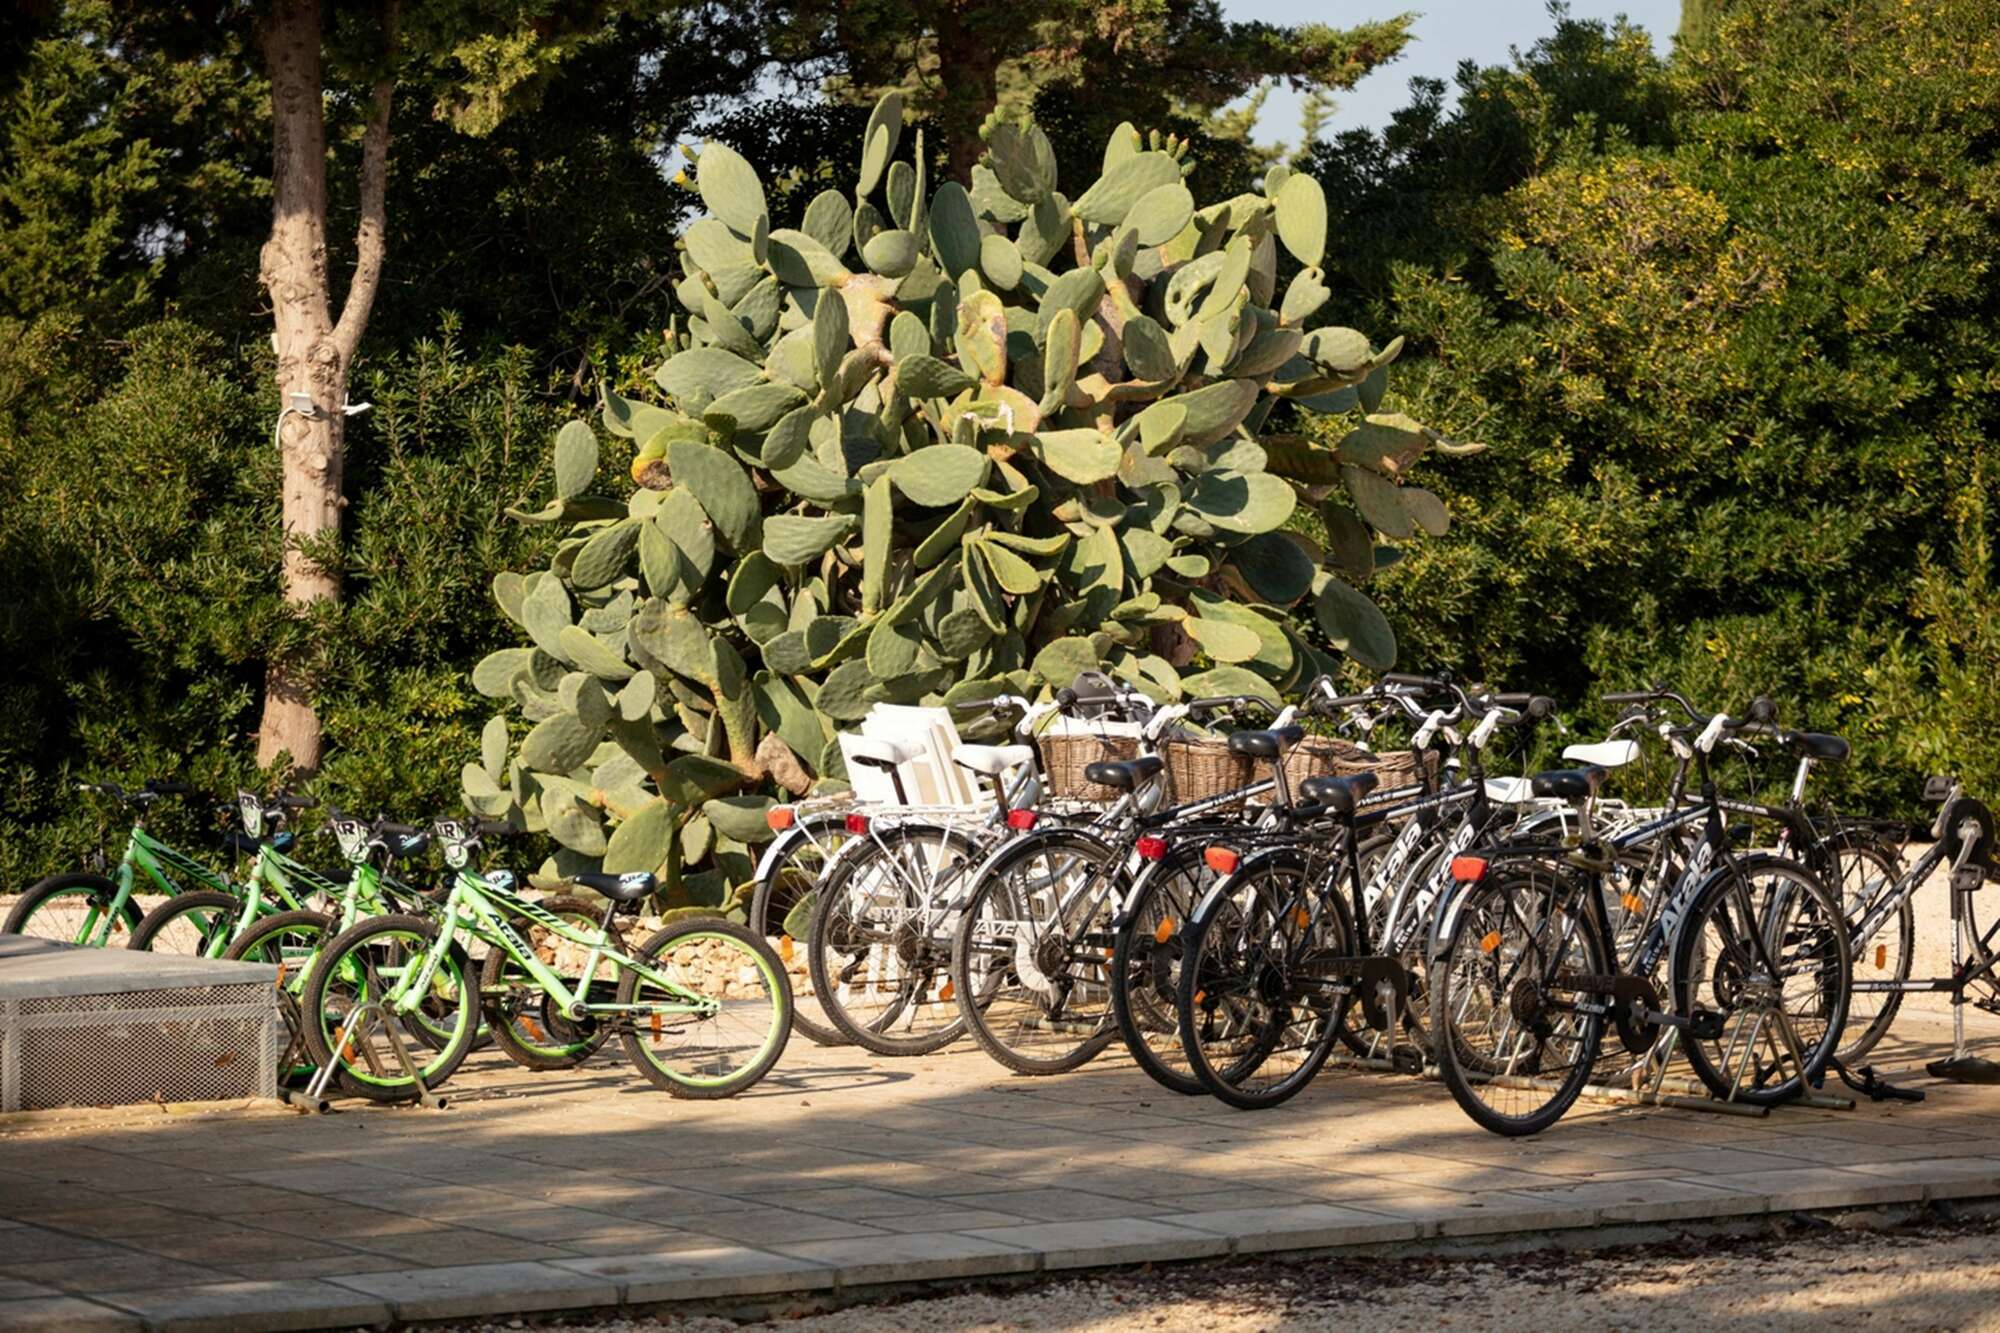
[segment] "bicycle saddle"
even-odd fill
[[[574,882],[615,902],[624,903],[637,901],[653,894],[656,888],[656,877],[648,872],[608,873],[600,872],[584,872],[574,876]]]
[[[1546,771],[1537,774],[1531,779],[1533,795],[1568,800],[1578,800],[1596,795],[1607,774],[1606,769],[1592,765],[1576,769]]]
[[[1035,752],[1027,745],[989,746],[985,745],[961,744],[953,748],[953,759],[959,765],[981,775],[998,778],[1008,770],[1032,764]]]
[[[1602,742],[1573,744],[1563,748],[1562,758],[1583,765],[1610,769],[1633,762],[1639,754],[1638,743],[1627,738]]]
[[[1164,766],[1163,757],[1147,754],[1128,761],[1098,761],[1085,764],[1084,775],[1088,782],[1120,790],[1132,790],[1142,781],[1160,772]]]
[[[1484,792],[1488,801],[1501,805],[1517,805],[1526,804],[1536,798],[1532,779],[1511,776],[1485,779]],[[1571,747],[1576,748],[1598,748],[1594,747]],[[1565,757],[1574,757],[1566,752]]]
[[[1283,750],[1298,743],[1305,736],[1304,728],[1296,724],[1267,730],[1240,731],[1230,734],[1227,743],[1228,751],[1235,756],[1260,759],[1276,759]]]
[[[1849,756],[1850,746],[1841,736],[1826,733],[1785,731],[1780,733],[1778,740],[1796,756],[1826,761],[1843,761]]]
[[[1347,776],[1315,776],[1306,778],[1299,786],[1305,798],[1341,815],[1353,814],[1360,801],[1379,786],[1379,776],[1371,771]]]

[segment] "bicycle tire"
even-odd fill
[[[1117,908],[1118,892],[1103,893],[1097,877],[1108,873],[1114,884],[1123,879],[1123,855],[1083,829],[1058,828],[1023,834],[990,857],[962,913],[954,940],[950,975],[967,1029],[984,1052],[1014,1073],[1035,1076],[1068,1072],[1090,1062],[1118,1037],[1110,1007],[1108,961],[1100,956],[1094,968],[1073,942],[1065,945],[1060,976],[1055,975],[1052,936],[1043,932],[1030,944],[1016,931],[1006,946],[1006,959],[981,976],[974,975],[975,958],[993,964],[997,958],[991,948],[975,947],[984,909],[996,906],[1012,914],[1015,925],[1030,911],[1011,876],[1038,857],[1057,851],[1094,863],[1090,890],[1083,895],[1085,907],[1095,903],[1090,921],[1061,920],[1063,935],[1089,934],[1092,923],[1100,923],[1098,934],[1110,934],[1110,914]],[[1077,992],[1098,994],[1100,1009],[1088,1022],[1088,1032],[1059,1053],[1031,1054],[1021,1050],[996,1008],[1011,976],[1014,990],[1022,993],[1019,1031],[1037,1031],[1037,1018],[1052,1025],[1063,1020],[1050,1006],[1066,1007]],[[1022,975],[1024,971],[1038,973],[1040,980]]]
[[[1846,926],[1838,900],[1805,865],[1773,856],[1751,856],[1720,867],[1702,883],[1674,943],[1671,982],[1675,1013],[1693,1015],[1706,997],[1722,1013],[1721,1061],[1710,1048],[1711,1041],[1685,1032],[1682,1049],[1695,1073],[1715,1097],[1755,1105],[1778,1105],[1797,1097],[1818,1078],[1836,1049],[1844,1022],[1851,975]],[[1802,1015],[1818,1010],[1820,1033],[1800,1048],[1797,1067],[1773,1084],[1764,1074],[1745,1087],[1741,1067],[1734,1076],[1724,1068],[1735,1053],[1728,1018],[1751,1008],[1731,1003],[1733,990],[1755,980],[1756,953],[1743,948],[1739,923],[1714,924],[1727,913],[1741,910],[1745,896],[1753,913],[1796,902],[1807,905],[1816,919],[1786,927],[1779,941],[1778,967],[1785,971],[1786,943],[1797,937],[1808,980],[1798,1003]],[[1792,885],[1797,896],[1759,904],[1752,881],[1753,875]],[[1766,1034],[1761,1024],[1744,1034],[1745,1065]],[[1774,1046],[1781,1064],[1788,1057],[1781,1046]],[[1791,1006],[1781,1000],[1779,1006],[1791,1020]],[[1776,994],[1786,994],[1782,980]]]
[[[726,1076],[695,1080],[670,1072],[659,1064],[632,1022],[625,1025],[620,1035],[629,1060],[648,1081],[677,1098],[711,1100],[732,1097],[761,1081],[781,1058],[793,1027],[789,972],[766,940],[744,927],[718,917],[687,919],[665,927],[639,946],[634,958],[656,968],[662,956],[689,946],[697,952],[705,941],[710,948],[708,967],[712,975],[714,946],[738,947],[755,959],[753,965],[770,990],[774,1012],[765,1023],[765,1033],[749,1064]],[[642,979],[636,971],[622,968],[615,995],[619,1005],[633,1005]],[[732,997],[724,993],[723,1002],[746,997]]]
[[[1261,859],[1263,864],[1243,867],[1214,890],[1189,923],[1177,1010],[1183,1048],[1192,1072],[1210,1094],[1238,1110],[1267,1110],[1290,1100],[1313,1080],[1337,1043],[1345,996],[1311,1019],[1302,1039],[1289,1048],[1281,1044],[1296,1025],[1290,1003],[1304,987],[1303,974],[1311,957],[1351,957],[1357,936],[1337,893],[1322,896],[1323,915],[1300,918],[1305,910],[1294,905],[1313,890],[1305,882],[1310,867],[1302,850],[1289,848]],[[1220,1044],[1216,1020],[1226,998],[1239,1002],[1230,1024],[1247,1011],[1253,1039],[1236,1054]],[[1252,1082],[1281,1049],[1302,1049],[1297,1063],[1269,1082]],[[1252,938],[1276,934],[1284,943],[1285,959],[1279,960]],[[1276,998],[1264,993],[1273,968],[1286,991]],[[1297,876],[1290,888],[1280,889],[1272,882],[1279,872]],[[1294,944],[1315,927],[1319,933],[1310,943]],[[1247,896],[1247,910],[1237,903]]]
[[[1909,979],[1914,959],[1916,923],[1912,895],[1902,895],[1892,916],[1869,942],[1850,941],[1851,980],[1900,985]],[[1851,931],[1872,897],[1869,879],[1856,883],[1854,866],[1873,867],[1861,874],[1879,873],[1880,883],[1895,884],[1902,876],[1898,858],[1892,851],[1873,843],[1852,843],[1830,849],[1845,918]],[[1851,985],[1846,1027],[1851,1036],[1835,1053],[1842,1064],[1857,1066],[1890,1030],[1905,998],[1902,989],[1862,992]]]
[[[786,927],[797,904],[817,892],[832,863],[832,852],[846,840],[844,812],[806,816],[780,837],[796,844],[788,848],[781,842],[776,852],[767,852],[764,872],[758,876],[747,917],[750,930],[772,942],[793,983],[793,1022],[796,1032],[823,1047],[849,1044],[814,995],[808,966],[805,993],[801,995],[793,957],[808,947],[805,939],[794,936]],[[832,846],[815,839],[815,832],[835,837]],[[808,856],[817,856],[818,870],[803,861]]]
[[[1545,1023],[1562,1008],[1546,1004],[1548,986],[1531,981],[1533,970],[1552,977],[1563,971],[1569,948],[1580,947],[1584,954],[1569,969],[1600,976],[1612,969],[1605,936],[1588,911],[1569,905],[1551,912],[1569,881],[1565,874],[1540,866],[1492,867],[1480,883],[1461,886],[1446,908],[1448,921],[1431,974],[1431,1027],[1438,1074],[1461,1109],[1484,1130],[1512,1138],[1540,1133],[1561,1119],[1581,1094],[1597,1060],[1606,1024],[1603,1014],[1570,1009],[1573,1050],[1560,1080],[1544,1080],[1544,1052],[1553,1046],[1554,1029],[1534,1034],[1532,1046],[1523,1047],[1531,1023]],[[1552,927],[1562,955],[1551,956],[1543,927]],[[1529,973],[1504,966],[1510,958]],[[1505,1053],[1485,1054],[1489,1045]]]
[[[1141,878],[1114,943],[1111,1003],[1119,1034],[1136,1064],[1162,1088],[1184,1096],[1201,1096],[1206,1090],[1184,1063],[1178,1021],[1178,986],[1186,920],[1218,877],[1204,862],[1201,847],[1191,842],[1172,843],[1166,858]]]
[[[886,960],[877,948],[887,941],[862,938],[844,910],[847,896],[857,888],[878,899],[884,895],[884,883],[863,881],[861,876],[879,872],[875,865],[897,848],[914,846],[920,838],[930,838],[969,872],[981,860],[979,844],[961,829],[927,823],[904,825],[879,833],[873,850],[842,861],[835,874],[819,891],[809,935],[809,967],[816,995],[842,1036],[872,1053],[887,1056],[921,1056],[946,1047],[963,1035],[966,1026],[948,989],[950,940],[908,937],[896,942],[893,964],[911,963],[908,982],[900,981],[879,1012],[862,1019],[845,993],[861,958],[868,955],[877,966]],[[909,1013],[912,1024],[937,1005],[949,1005],[952,1017],[915,1036],[891,1036],[889,1031]],[[888,897],[909,897],[902,862],[891,861],[888,869],[897,879],[887,884]],[[834,954],[851,954],[856,960],[836,972],[831,964]],[[938,975],[945,979],[935,999],[927,998]],[[944,924],[955,930],[955,920]]]
[[[172,950],[178,956],[209,957],[212,950],[218,958],[222,951],[213,950],[218,939],[232,939],[243,927],[244,902],[233,895],[213,890],[196,890],[175,895],[155,907],[142,918],[126,947],[133,950],[155,952],[160,938],[176,925],[192,922],[198,935],[199,947],[192,950]]]
[[[330,988],[363,946],[397,935],[407,943],[421,943],[425,950],[436,947],[438,935],[435,923],[421,916],[395,914],[363,919],[333,938],[307,977],[301,998],[302,1029],[308,1049],[321,1068],[331,1064],[342,1088],[353,1095],[380,1102],[416,1101],[420,1092],[398,1067],[393,1077],[357,1074],[347,1058],[336,1058],[331,1038],[338,1035],[347,1013],[343,1004],[329,1015]],[[473,969],[463,949],[454,942],[449,944],[439,970],[458,977],[458,1001],[452,1039],[427,1062],[418,1063],[417,1074],[433,1090],[453,1074],[469,1052],[479,1025]],[[405,1043],[413,1062],[422,1062],[423,1051],[433,1049],[414,1039]]]
[[[0,928],[0,933],[61,940],[66,943],[81,944],[87,942],[76,937],[79,931],[70,931],[67,936],[45,935],[28,929],[38,914],[48,921],[55,916],[50,904],[65,898],[82,897],[88,900],[90,909],[101,915],[108,912],[115,901],[118,890],[115,882],[104,876],[87,872],[68,872],[44,878],[32,885],[17,899]],[[133,901],[128,898],[120,913],[126,943],[139,925],[143,915]],[[119,935],[115,925],[105,942],[113,947],[126,947],[123,943],[112,945]],[[92,921],[89,930],[94,933],[99,923]]]

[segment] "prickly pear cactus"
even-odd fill
[[[899,159],[901,100],[891,93],[869,121],[854,195],[825,190],[792,228],[773,225],[755,169],[724,145],[701,151],[695,177],[707,215],[687,229],[677,298],[689,317],[671,333],[656,404],[607,393],[601,425],[636,448],[629,499],[597,494],[598,441],[588,424],[570,423],[555,440],[556,499],[526,520],[568,525],[549,570],[497,579],[494,594],[532,643],[483,660],[474,684],[519,710],[520,727],[496,717],[464,785],[473,806],[545,831],[564,849],[545,871],[663,869],[690,903],[721,905],[746,879],[771,797],[844,777],[832,733],[882,700],[912,702],[1041,689],[1098,667],[1162,696],[1282,690],[1334,665],[1336,652],[1377,670],[1394,660],[1394,637],[1359,583],[1377,567],[1377,541],[1445,531],[1443,504],[1405,479],[1427,449],[1460,450],[1403,415],[1376,415],[1400,340],[1379,349],[1354,329],[1309,326],[1324,301],[1325,197],[1311,177],[1275,168],[1261,193],[1197,206],[1178,144],[1121,127],[1105,151],[1100,178],[1072,197],[1060,190],[1051,146],[1037,126],[994,121],[971,187],[925,181],[920,132],[913,161]],[[1334,448],[1268,426],[1294,417],[1284,404],[1355,418]],[[1319,506],[1326,550],[1286,527],[1302,503]],[[1279,290],[1280,248],[1298,268]]]

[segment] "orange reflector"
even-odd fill
[[[788,935],[780,937],[778,951],[783,961],[789,964],[792,960],[794,947],[792,938]]]
[[[1202,1004],[1205,1000],[1205,990],[1198,990],[1195,994],[1193,998],[1195,1004]]]
[[[1144,859],[1158,861],[1164,859],[1168,849],[1166,839],[1155,835],[1147,835],[1136,840],[1135,849],[1137,855]]]
[[[1018,808],[1009,810],[1006,816],[1006,823],[1009,828],[1020,831],[1033,830],[1039,818],[1037,812],[1030,809]]]
[[[1465,882],[1475,882],[1481,880],[1486,872],[1488,863],[1485,859],[1473,856],[1455,856],[1450,863],[1450,872],[1454,880]]]
[[[519,1019],[519,1024],[532,1040],[540,1042],[545,1039],[544,1034],[537,1024],[531,1019],[524,1016]]]
[[[948,979],[939,990],[939,1001],[949,1001],[953,996],[955,992],[954,984]]]
[[[661,1015],[654,1013],[649,1016],[649,1023],[652,1036],[656,1042],[661,1038],[663,1025]]]
[[[1627,912],[1636,915],[1642,913],[1644,906],[1644,901],[1637,894],[1629,893],[1622,895],[1621,902]]]
[[[1311,913],[1306,909],[1302,907],[1295,910],[1294,919],[1296,926],[1301,929],[1309,928],[1311,921]]]
[[[1480,942],[1481,951],[1490,954],[1497,950],[1501,941],[1501,933],[1495,930],[1488,933]]]
[[[845,826],[847,833],[855,835],[864,835],[868,833],[870,824],[868,816],[860,814],[848,814],[845,819]]]
[[[1879,969],[1886,967],[1886,944],[1878,944],[1876,951],[1875,966]]]
[[[1228,847],[1210,846],[1204,850],[1204,863],[1212,870],[1225,875],[1234,873],[1240,862],[1239,854]]]
[[[1156,928],[1154,935],[1156,942],[1163,945],[1169,942],[1174,932],[1176,923],[1171,917],[1162,919]]]
[[[796,812],[792,807],[780,805],[772,807],[766,814],[766,822],[770,829],[781,832],[793,827],[796,820]]]

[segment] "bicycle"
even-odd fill
[[[470,866],[485,837],[512,833],[505,824],[441,820],[432,829],[452,875],[435,916],[392,914],[363,920],[330,940],[306,980],[301,1004],[307,1048],[349,1092],[382,1102],[418,1098],[453,1074],[471,1047],[484,998],[461,937],[481,940],[510,960],[497,982],[508,989],[542,991],[567,1023],[594,1023],[618,1035],[631,1062],[649,1082],[677,1097],[707,1099],[731,1096],[760,1081],[781,1056],[791,1028],[791,999],[785,970],[768,944],[742,927],[718,918],[689,919],[668,925],[629,951],[613,938],[612,918],[649,898],[658,887],[652,873],[578,874],[574,882],[604,898],[602,917],[587,928],[515,893],[509,873],[479,874]],[[395,1056],[401,1033],[419,1011],[447,1037],[426,1062],[407,1072]],[[544,961],[516,926],[522,921],[584,953],[579,983],[573,985]],[[617,977],[608,997],[595,979],[601,963]]]
[[[140,789],[127,790],[114,783],[75,782],[72,790],[100,794],[136,811],[116,872],[108,876],[94,869],[62,873],[44,878],[25,890],[0,925],[0,933],[26,935],[90,947],[122,946],[131,940],[143,917],[134,899],[140,892],[176,895],[186,890],[178,875],[209,891],[228,892],[229,878],[154,837],[145,827],[147,811],[161,798],[191,793],[189,784],[149,779]]]
[[[1433,950],[1431,1006],[1439,1073],[1456,1101],[1481,1127],[1506,1135],[1535,1134],[1556,1122],[1576,1100],[1593,1069],[1607,1024],[1618,1026],[1629,1049],[1651,1052],[1671,1039],[1682,1049],[1700,1080],[1719,1099],[1758,1105],[1782,1104],[1816,1085],[1840,1038],[1850,977],[1845,923],[1838,900],[1804,864],[1767,854],[1736,855],[1709,760],[1720,740],[1771,717],[1769,700],[1758,700],[1743,718],[1700,715],[1678,695],[1658,690],[1606,696],[1611,704],[1679,703],[1698,723],[1669,733],[1685,743],[1701,781],[1697,810],[1704,830],[1677,884],[1657,905],[1634,958],[1618,958],[1606,909],[1608,873],[1616,861],[1594,825],[1591,808],[1606,774],[1598,768],[1547,771],[1531,779],[1535,795],[1568,801],[1576,810],[1583,833],[1575,848],[1494,848],[1453,861],[1454,888],[1440,919]],[[1671,953],[1668,992],[1662,999],[1650,977],[1657,961]]]
[[[311,899],[337,894],[337,875],[310,868],[287,855],[296,842],[293,832],[284,827],[295,813],[312,807],[312,800],[282,792],[270,799],[239,790],[235,803],[240,826],[224,835],[225,846],[239,857],[250,856],[250,867],[221,889],[205,888],[177,893],[142,917],[127,946],[133,949],[212,958],[224,957],[232,941],[257,922],[275,914],[301,911]]]

